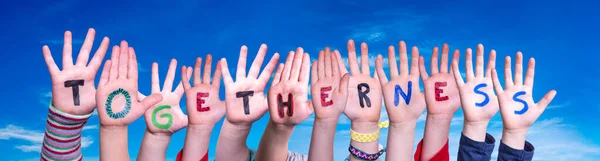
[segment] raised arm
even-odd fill
[[[399,72],[395,55],[395,50],[393,46],[388,47],[388,57],[391,81],[389,81],[383,70],[383,59],[380,54],[376,61],[376,68],[383,91],[384,100],[390,121],[388,136],[386,160],[391,161],[411,161],[412,159],[416,121],[426,108],[424,94],[420,91],[419,84],[419,74],[418,63],[419,55],[417,47],[412,47],[411,66],[409,74],[409,68],[407,50],[406,45],[404,41],[400,41],[399,45],[400,67],[400,72]]]
[[[275,75],[270,89],[268,93],[268,100],[271,118],[264,132],[257,150],[257,155],[256,160],[267,161],[279,161],[288,160],[288,145],[289,139],[296,125],[302,123],[306,118],[312,114],[313,110],[311,104],[308,100],[308,86],[310,71],[310,57],[303,49],[299,47],[296,52],[290,51],[285,64],[280,64]]]
[[[427,108],[427,115],[424,136],[422,143],[421,149],[417,149],[418,152],[415,157],[420,157],[420,160],[428,160],[440,157],[445,159],[449,158],[449,154],[447,147],[450,123],[455,112],[459,109],[460,105],[459,92],[452,74],[448,69],[449,48],[447,44],[444,44],[442,50],[442,57],[441,64],[438,68],[438,48],[434,47],[431,59],[431,77],[429,77],[424,65],[424,60],[422,56],[419,58],[420,73],[424,83],[425,93],[425,97]],[[458,59],[458,49],[454,53],[454,60]]]
[[[385,150],[379,150],[379,130],[378,123],[381,111],[382,95],[381,86],[376,72],[372,78],[370,74],[368,52],[368,48],[366,43],[362,43],[360,47],[361,51],[361,67],[359,70],[359,65],[356,58],[356,48],[353,40],[349,40],[347,45],[348,49],[348,63],[350,67],[351,74],[348,87],[348,103],[343,113],[351,120],[351,141],[349,151],[351,154],[350,160],[365,160],[369,158],[378,158]]]
[[[152,82],[151,93],[160,94],[163,98],[163,100],[146,111],[144,115],[147,128],[146,129],[137,159],[139,161],[166,161],[166,153],[172,134],[180,130],[188,125],[188,118],[181,110],[179,104],[184,91],[181,81],[174,91],[172,91],[173,84],[177,67],[177,61],[172,59],[161,91],[158,70],[158,63],[153,63],[152,68]],[[146,97],[139,92],[139,98],[142,100]]]
[[[523,83],[523,57],[521,52],[517,52],[516,59],[514,81],[511,71],[511,60],[510,56],[506,56],[504,65],[505,83],[504,90],[501,85],[495,69],[492,71],[493,83],[498,98],[503,124],[503,130],[501,142],[499,149],[498,158],[499,161],[517,160],[518,161],[527,161],[532,160],[534,151],[533,145],[526,141],[526,136],[528,129],[544,111],[547,106],[553,99],[556,94],[555,90],[549,91],[539,102],[535,103],[532,96],[532,92],[534,81],[535,62],[534,58],[529,58],[525,80]]]
[[[146,112],[149,108],[162,101],[162,96],[158,93],[152,94],[141,101],[138,95],[138,71],[135,50],[131,47],[129,47],[126,41],[122,41],[120,46],[113,47],[111,60],[106,62],[100,79],[96,96],[98,111],[101,126],[100,131],[100,160],[112,161],[115,160],[129,160],[128,145],[128,125],[137,119]]]
[[[463,110],[464,120],[464,124],[458,152],[458,161],[483,160],[490,160],[494,148],[495,140],[492,136],[486,133],[487,126],[490,120],[497,112],[499,107],[497,98],[493,90],[491,74],[491,70],[495,68],[496,53],[493,49],[490,53],[488,63],[485,69],[485,77],[484,74],[484,50],[483,45],[479,44],[476,51],[476,60],[475,73],[473,69],[472,51],[470,48],[466,50],[466,56],[465,61],[467,82],[465,83],[460,73],[458,66],[458,59],[453,59],[452,65],[452,69],[459,91]],[[455,57],[459,57],[457,54]]]
[[[197,58],[194,68],[184,66],[181,72],[182,76],[183,86],[186,91],[186,97],[187,109],[189,116],[189,121],[182,157],[182,161],[198,161],[203,159],[208,160],[208,147],[210,140],[210,136],[215,124],[225,115],[225,102],[220,100],[219,93],[221,78],[221,66],[217,63],[215,72],[211,82],[212,57],[209,53],[206,58],[203,75],[201,75],[202,58]],[[186,77],[185,73],[190,73],[194,72],[193,85],[189,83],[190,81],[189,74]]]
[[[311,90],[312,102],[315,112],[315,117],[312,134],[308,160],[312,161],[327,160],[334,160],[333,150],[335,132],[339,117],[345,108],[347,100],[347,94],[349,78],[348,72],[338,51],[331,52],[329,48],[326,48],[325,51],[320,51],[318,60],[313,62],[311,76]]]
[[[81,160],[83,157],[81,151],[81,133],[84,126],[96,106],[96,100],[95,98],[96,90],[94,81],[97,71],[101,64],[107,50],[109,43],[109,39],[105,37],[88,65],[89,56],[92,49],[95,33],[95,29],[89,29],[86,37],[77,58],[76,64],[73,64],[72,53],[72,35],[70,31],[66,31],[64,35],[63,61],[62,72],[58,67],[54,61],[48,46],[43,46],[42,50],[45,61],[52,79],[52,101],[50,105],[45,134],[41,152],[41,160]]]
[[[236,81],[234,82],[228,68],[227,61],[223,58],[220,63],[223,74],[223,78],[226,90],[226,118],[221,129],[216,151],[216,160],[221,161],[238,161],[251,160],[252,157],[246,144],[246,140],[253,122],[261,118],[267,112],[268,108],[267,100],[264,95],[264,89],[279,58],[279,54],[276,53],[271,59],[259,77],[260,69],[267,51],[267,47],[264,43],[260,48],[247,76],[246,72],[247,47],[242,45],[238,62],[238,67],[236,71]]]

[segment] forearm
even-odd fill
[[[416,122],[406,122],[404,123],[391,123],[389,127],[388,133],[387,148],[388,153],[386,155],[386,161],[412,161],[412,156],[414,141]]]
[[[309,152],[309,160],[334,160],[333,153],[334,138],[336,130],[336,126],[338,121],[337,117],[336,119],[325,120],[323,119],[315,119],[312,134]]]
[[[352,123],[351,127],[353,131],[364,134],[370,134],[379,131],[378,122],[352,122]],[[379,146],[378,140],[377,140],[370,142],[359,142],[352,140],[351,141],[351,145],[360,150],[369,154],[374,154],[378,152],[378,144]],[[360,160],[353,157],[349,157],[351,161],[360,161]]]
[[[248,159],[249,150],[246,144],[246,140],[249,134],[252,124],[246,125],[237,125],[231,123],[225,119],[222,126],[217,144],[215,160],[220,161],[230,161],[228,160],[237,161],[244,161]]]
[[[488,121],[474,122],[465,121],[463,127],[463,135],[464,135],[473,140],[479,142],[483,142],[485,139],[486,135],[486,131],[489,121],[490,120],[486,120]]]
[[[154,134],[147,131],[145,131],[145,132],[140,150],[138,154],[137,160],[140,161],[165,161],[166,159],[166,151],[169,144],[171,138],[171,134]]]
[[[48,117],[46,124],[46,129],[42,146],[41,157],[46,160],[81,160],[83,156],[81,152],[81,133],[84,126],[91,114],[85,115],[71,115],[58,110],[54,107],[50,106]]]
[[[270,121],[265,129],[258,148],[257,153],[256,160],[267,161],[276,161],[287,160],[289,139],[294,129],[294,126],[278,125]]]
[[[100,160],[105,161],[112,161],[117,160],[121,161],[130,160],[128,150],[128,130],[127,126],[122,127],[112,126],[101,126],[100,131]]]
[[[215,125],[188,125],[183,152],[183,161],[198,161],[207,153],[210,140],[210,136]]]
[[[450,123],[453,115],[434,115],[428,114],[427,116],[422,149],[421,160],[428,160],[432,158],[446,143],[448,139]]]

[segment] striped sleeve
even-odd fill
[[[74,115],[63,112],[59,110],[50,104],[48,116],[46,124],[46,129],[43,141],[40,160],[45,161],[73,161],[77,160],[78,161],[82,160],[81,143],[81,133],[86,122],[92,114],[82,115]]]

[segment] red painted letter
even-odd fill
[[[201,112],[210,111],[210,107],[202,107],[202,104],[206,103],[204,102],[206,101],[201,98],[202,97],[208,97],[209,95],[209,93],[204,93],[198,92],[197,95],[197,111]]]
[[[326,107],[332,105],[333,103],[333,101],[332,100],[326,101],[326,98],[330,97],[329,96],[329,95],[325,93],[332,90],[332,87],[330,86],[328,87],[322,87],[320,91],[320,98],[322,107]]]
[[[448,86],[447,85],[447,83],[445,82],[435,82],[435,95],[436,101],[445,101],[449,99],[448,96],[441,96],[441,93],[443,93],[443,90],[439,88],[442,87]]]

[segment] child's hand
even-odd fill
[[[312,65],[311,80],[311,90],[312,102],[316,115],[316,119],[332,119],[336,121],[344,110],[347,102],[347,94],[349,78],[348,72],[344,64],[338,51],[331,52],[329,48],[326,48],[325,51],[320,51],[318,61],[314,61]]]
[[[217,63],[215,72],[211,82],[212,57],[209,53],[206,57],[206,62],[204,68],[203,76],[201,77],[201,72],[202,58],[197,58],[194,68],[184,66],[181,71],[184,88],[186,92],[186,97],[187,109],[189,117],[189,125],[205,125],[214,126],[224,116],[226,111],[225,106],[225,102],[220,100],[219,95],[219,91],[221,79],[221,68],[220,63]],[[193,86],[189,83],[192,70],[194,74]]]
[[[347,47],[348,47],[348,63],[351,70],[351,74],[348,89],[348,103],[344,112],[353,122],[378,122],[380,117],[382,97],[380,84],[378,79],[377,73],[372,77],[370,76],[368,52],[368,48],[366,43],[361,43],[361,67],[362,71],[360,71],[356,57],[355,45],[353,40],[349,40]]]
[[[92,49],[95,35],[95,29],[89,29],[86,37],[80,51],[75,65],[73,64],[72,53],[72,35],[70,31],[66,31],[64,35],[63,58],[62,72],[58,67],[53,60],[50,50],[47,45],[43,47],[43,53],[45,61],[48,67],[49,72],[52,78],[52,104],[61,111],[71,114],[78,115],[90,114],[96,106],[96,90],[94,81],[97,72],[103,60],[109,44],[109,39],[105,37],[88,65],[89,56]]]
[[[450,119],[460,107],[459,92],[453,77],[452,71],[449,72],[448,67],[449,48],[447,44],[444,44],[443,47],[441,64],[438,70],[438,48],[434,47],[430,63],[431,61],[431,70],[433,76],[429,77],[425,69],[423,57],[421,55],[419,62],[420,73],[424,83],[425,97],[427,105],[427,111],[429,115],[441,115],[446,118]],[[454,53],[453,61],[457,61],[460,52],[457,49]]]

